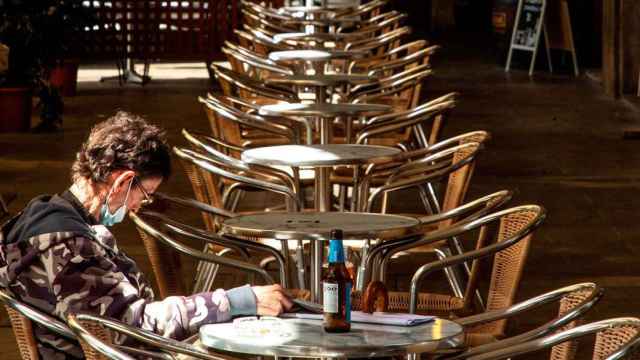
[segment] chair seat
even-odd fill
[[[469,347],[474,347],[491,343],[496,341],[499,339],[493,334],[487,333],[483,333],[465,332],[465,345]]]
[[[382,104],[392,106],[393,110],[399,112],[408,110],[410,106],[410,99],[397,96],[385,96],[374,99],[376,104]]]

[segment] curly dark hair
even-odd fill
[[[142,117],[123,111],[119,111],[112,117],[96,125],[92,128],[88,139],[84,142],[76,155],[76,159],[72,166],[71,177],[74,182],[82,178],[89,180],[95,183],[105,183],[112,172],[116,170],[133,170],[141,177],[160,177],[167,179],[171,172],[170,149],[165,139],[165,134],[159,127],[150,124]]]

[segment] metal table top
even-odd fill
[[[218,351],[265,356],[315,358],[360,358],[390,356],[418,353],[443,353],[458,349],[464,344],[463,328],[458,324],[448,320],[438,319],[428,324],[410,327],[401,327],[353,323],[350,332],[339,334],[326,333],[322,327],[322,322],[317,320],[282,319],[280,330],[269,336],[244,335],[233,323],[210,324],[200,328],[200,344]]]
[[[320,50],[305,49],[301,50],[292,50],[276,51],[269,53],[268,58],[273,61],[279,62],[296,61],[314,61],[325,62],[331,60],[362,58],[366,56],[369,52],[356,50],[345,51],[341,50]]]
[[[360,165],[376,163],[383,163],[391,161],[393,156],[400,153],[400,149],[383,146],[367,145],[345,144],[327,144],[325,145],[284,145],[260,147],[246,150],[242,153],[242,160],[249,163],[271,166],[312,167],[317,167],[343,165]]]
[[[296,17],[291,19],[284,20],[283,23],[285,25],[307,25],[324,26],[346,24],[359,23],[363,23],[367,22],[357,17],[330,17],[310,19],[300,18]]]
[[[260,213],[244,215],[228,219],[223,222],[222,232],[226,234],[245,238],[250,237],[269,238],[283,240],[308,240],[325,241],[330,240],[330,234],[332,229],[343,229],[344,240],[382,240],[404,238],[418,234],[421,229],[419,220],[411,217],[385,214],[342,212],[323,212],[281,213],[265,212]]]
[[[333,104],[329,103],[281,103],[261,106],[259,110],[260,115],[275,116],[292,116],[315,117],[329,117],[352,116],[382,114],[392,110],[391,106],[380,104],[364,104],[360,103],[356,104],[348,103]]]
[[[273,39],[277,43],[287,40],[312,41],[320,42],[327,41],[354,40],[365,37],[364,35],[345,33],[326,33],[322,32],[308,33],[299,32],[295,33],[282,33],[274,35]]]
[[[285,85],[310,86],[330,86],[349,85],[367,83],[376,81],[376,78],[365,74],[328,74],[306,75],[299,74],[301,75],[283,76],[273,76],[265,79],[266,84]]]
[[[304,6],[285,6],[278,9],[279,12],[285,12],[316,13],[333,13],[337,10],[355,9],[355,6],[351,5],[343,4],[335,4],[335,5],[323,7],[317,6],[308,7]]]

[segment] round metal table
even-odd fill
[[[332,229],[341,229],[345,240],[385,240],[409,237],[420,231],[420,223],[418,219],[399,215],[344,212],[322,212],[280,213],[267,212],[245,215],[227,219],[222,224],[222,233],[242,237],[264,237],[288,240],[299,240],[324,241],[330,240],[330,234]]]
[[[391,161],[395,155],[401,152],[399,149],[385,146],[350,144],[328,144],[324,145],[282,145],[262,147],[245,150],[241,156],[243,161],[250,163],[271,166],[312,167],[328,167],[340,165],[361,165],[377,163],[383,163]]]
[[[392,110],[391,106],[380,104],[360,104],[342,103],[338,104],[326,103],[323,98],[318,97],[316,103],[286,103],[265,105],[260,107],[259,114],[269,116],[289,116],[306,117],[314,119],[318,119],[320,134],[320,144],[329,144],[332,135],[331,120],[338,118],[346,122],[346,127],[347,139],[349,140],[351,136],[351,119],[358,116],[383,114]]]
[[[268,58],[273,61],[280,62],[326,62],[332,60],[349,60],[364,57],[369,53],[365,51],[353,50],[348,51],[340,50],[319,50],[306,49],[302,50],[287,50],[270,52]]]
[[[350,103],[341,103],[337,104],[327,103],[280,103],[261,106],[258,112],[262,115],[279,116],[319,117],[324,118],[334,118],[342,116],[349,116],[372,115],[385,113],[392,110],[391,106],[382,104]]]
[[[327,98],[332,99],[333,95],[333,91],[336,87],[370,83],[378,79],[374,77],[361,74],[337,74],[332,74],[301,75],[283,76],[272,76],[265,79],[266,84],[292,86],[296,92],[301,92],[305,88],[313,88],[316,106],[309,106],[306,104],[275,104],[279,106],[265,106],[261,113],[266,115],[287,114],[293,116],[310,116],[317,118],[321,129],[325,126],[330,126],[329,119],[322,120],[323,117],[334,117],[346,115],[348,116],[377,113],[387,111],[387,109],[374,104],[332,104],[326,102]],[[351,131],[351,124],[348,119],[346,128],[347,132],[347,138],[350,139]],[[312,134],[307,134],[307,143],[312,143]]]
[[[401,152],[396,148],[380,146],[345,144],[321,144],[319,145],[285,145],[262,147],[246,150],[241,155],[242,160],[248,163],[267,166],[289,166],[293,168],[308,167],[313,167],[315,171],[315,193],[316,209],[323,212],[330,210],[330,167],[339,165],[350,166],[364,165],[373,163],[377,164],[391,161],[393,156]],[[354,190],[354,197],[357,196]]]
[[[272,76],[268,77],[264,80],[267,84],[300,86],[315,87],[332,87],[344,85],[353,85],[372,82],[376,81],[378,78],[363,74],[330,74],[308,75],[298,74],[300,75],[284,76]]]
[[[308,25],[324,27],[338,26],[344,24],[359,24],[366,23],[368,20],[363,20],[358,17],[349,17],[346,16],[342,17],[325,17],[309,19],[309,18],[296,17],[291,19],[284,20],[283,23],[285,25],[304,26]]]
[[[264,356],[314,358],[360,358],[404,355],[425,353],[436,354],[448,353],[459,350],[464,344],[464,332],[462,326],[449,320],[437,319],[428,324],[406,327],[353,323],[350,332],[339,334],[326,333],[323,329],[322,322],[318,320],[282,319],[281,330],[270,336],[259,336],[245,335],[232,323],[211,324],[200,327],[200,337],[195,346],[233,353]]]
[[[313,242],[311,247],[310,278],[312,300],[319,303],[322,299],[321,280],[324,247],[322,242],[330,239],[330,233],[332,229],[341,229],[345,240],[359,240],[364,242],[371,240],[385,240],[406,238],[417,235],[422,229],[419,220],[414,218],[396,215],[346,212],[339,213],[335,212],[274,213],[266,212],[255,214],[243,215],[225,220],[222,225],[222,233],[243,238],[254,237],[267,237],[282,240],[308,240]],[[298,269],[299,273],[304,270]]]
[[[348,40],[353,40],[360,39],[366,36],[363,35],[346,33],[330,33],[318,32],[312,33],[299,32],[295,33],[284,33],[276,34],[272,37],[276,43],[282,42],[288,40],[322,42],[332,42]]]
[[[329,6],[313,6],[309,7],[303,6],[285,6],[278,9],[278,12],[287,13],[307,13],[311,14],[320,13],[322,14],[327,13],[333,14],[337,11],[342,11],[350,9],[355,9],[356,7],[352,5],[346,5],[336,4]]]

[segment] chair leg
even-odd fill
[[[457,254],[463,254],[465,251],[460,241],[457,237],[453,237],[448,240],[449,245],[452,250]],[[475,295],[476,301],[479,307],[484,310],[485,307],[483,298],[479,290],[476,289]],[[466,262],[461,264],[467,280],[471,278],[471,268],[470,263]]]
[[[418,187],[419,195],[424,207],[428,214],[435,214],[440,212],[439,205],[435,191],[431,183],[426,184]]]
[[[295,252],[296,259],[295,260],[297,272],[298,285],[300,289],[307,289],[305,281],[307,275],[306,270],[304,259],[304,245],[302,240],[298,240]]]
[[[374,278],[375,274],[370,274],[374,269],[366,269],[366,261],[361,261],[357,268],[356,285],[356,289],[360,291],[364,291],[366,287],[367,283],[370,278]],[[366,240],[363,246],[360,251],[360,256],[359,254],[360,259],[366,259],[368,255],[370,247],[370,240]]]
[[[344,185],[340,185],[339,188],[338,200],[339,202],[339,212],[343,212],[345,211],[345,207],[347,194],[347,187]]]
[[[239,189],[235,192],[235,196],[233,199],[231,204],[230,211],[235,212],[236,212],[237,209],[240,202],[244,196],[245,194],[244,190]]]
[[[448,267],[443,270],[445,270],[445,274],[452,290],[455,296],[460,298],[464,297],[464,293],[462,289],[462,280],[456,268]],[[439,260],[443,260],[446,258],[451,256],[451,250],[447,248],[439,248],[434,250]]]

